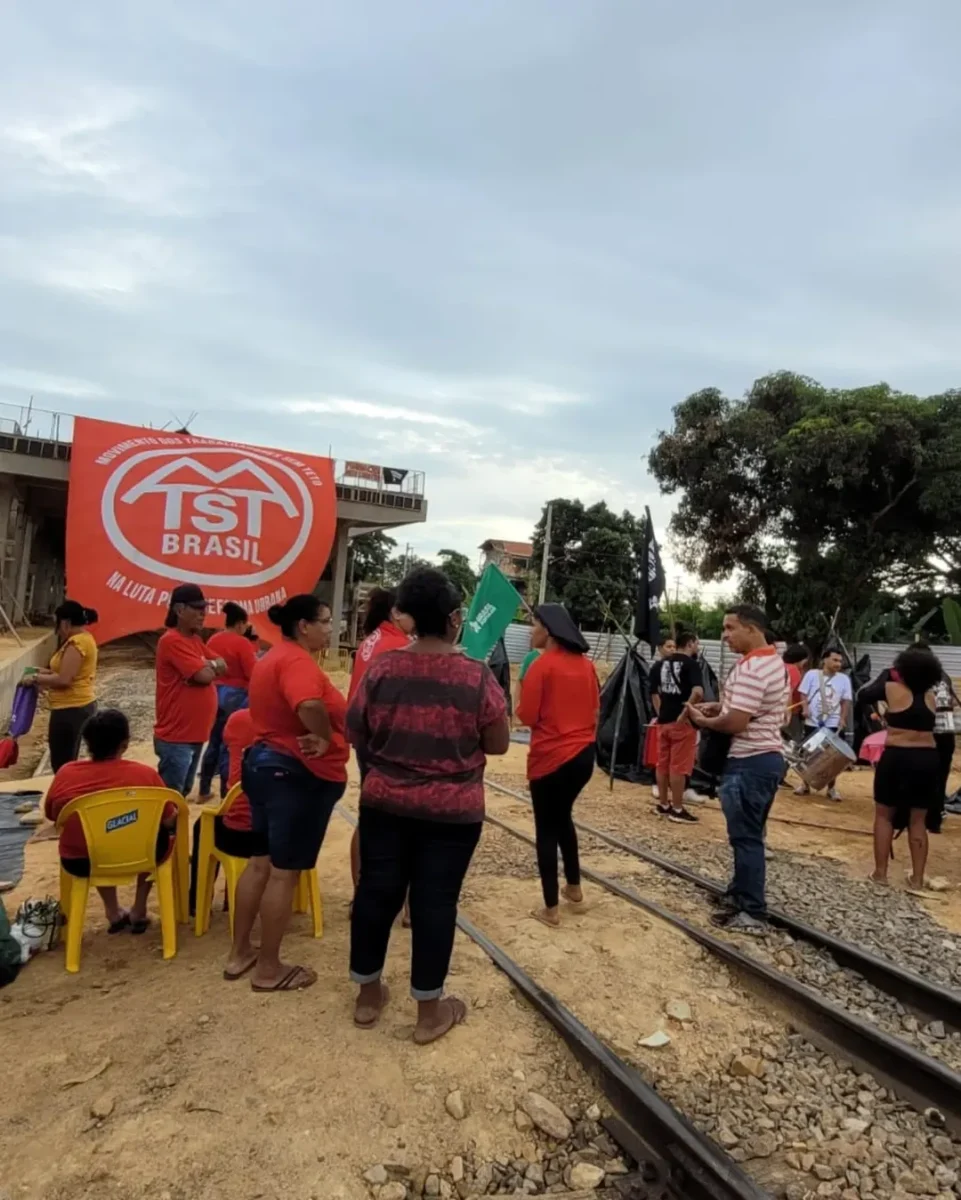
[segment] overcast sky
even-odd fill
[[[430,523],[400,534],[425,555],[451,545],[472,555],[485,536],[527,539],[544,500],[556,494],[670,515],[643,465],[654,436],[686,393],[713,384],[737,395],[765,371],[787,367],[839,385],[879,380],[922,393],[961,385],[961,92],[957,67],[961,6],[958,0],[686,0],[438,0],[120,3],[11,0],[0,19],[0,400],[130,421],[159,423],[199,411],[192,431],[426,471]]]

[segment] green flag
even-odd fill
[[[488,564],[483,573],[472,600],[462,631],[461,644],[467,656],[484,662],[515,616],[519,601],[518,592],[495,564]]]

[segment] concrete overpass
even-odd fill
[[[70,471],[70,438],[72,418],[66,415],[0,405],[0,602],[15,623],[27,617],[49,615],[64,596],[65,523]],[[339,630],[344,606],[349,541],[360,534],[425,522],[428,508],[423,473],[408,471],[399,484],[384,485],[380,470],[361,463],[335,463],[337,523],[330,563],[330,580],[320,585],[320,591],[332,604],[335,630]]]

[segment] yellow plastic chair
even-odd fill
[[[146,874],[157,884],[164,959],[175,957],[177,912],[188,903],[178,856],[182,855],[185,838],[187,807],[180,793],[158,787],[131,787],[105,790],[78,797],[60,812],[56,826],[59,832],[74,814],[79,818],[86,842],[90,864],[90,878],[78,878],[60,869],[60,905],[66,921],[66,971],[79,973],[83,931],[90,888],[135,884],[139,875]],[[168,802],[177,805],[177,825],[174,851],[162,864],[156,865],[156,844],[163,812]]]
[[[236,783],[219,804],[206,806],[201,810],[200,823],[196,901],[194,928],[196,937],[209,931],[215,884],[214,863],[219,863],[224,875],[227,898],[230,934],[233,938],[236,891],[237,884],[248,863],[248,859],[225,854],[217,848],[215,842],[215,819],[225,815],[243,789]],[[314,938],[323,937],[323,906],[316,869],[300,873],[293,903],[293,911],[299,913],[311,912]]]

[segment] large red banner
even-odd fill
[[[172,588],[181,582],[199,584],[208,602],[211,626],[219,624],[222,604],[230,599],[244,606],[258,631],[273,638],[277,632],[266,619],[266,609],[290,595],[312,591],[328,560],[336,526],[336,497],[331,459],[82,418],[76,420],[71,456],[67,520],[66,572],[68,596],[99,612],[99,621],[92,630],[100,643],[131,633],[157,629],[163,624]]]

